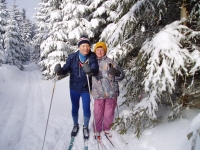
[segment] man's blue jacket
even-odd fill
[[[87,79],[86,74],[81,66],[80,67],[79,51],[76,52],[69,55],[66,61],[66,63],[62,68],[63,74],[68,74],[66,73],[70,72],[70,89],[75,91],[82,92],[87,92],[89,91]],[[98,75],[99,68],[97,58],[95,53],[91,51],[90,51],[88,55],[87,54],[88,58],[89,65],[92,71],[92,75],[94,76]],[[92,80],[91,76],[89,76],[90,87],[91,89],[92,82],[91,84]]]

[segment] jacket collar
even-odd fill
[[[107,55],[105,55],[101,58],[97,60],[100,61],[102,61],[106,59],[107,57]]]

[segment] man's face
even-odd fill
[[[79,51],[80,49],[81,54],[85,56],[86,55],[90,52],[90,45],[86,43],[81,44],[79,47]]]
[[[100,47],[96,49],[96,54],[98,59],[102,58],[106,53],[104,49]]]

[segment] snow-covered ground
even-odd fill
[[[27,64],[24,71],[20,71],[15,66],[3,65],[0,69],[0,150],[42,150],[42,148],[49,109],[52,96],[53,89],[55,82],[44,80],[40,72],[35,64]],[[188,131],[192,120],[200,111],[200,110],[185,110],[185,118],[171,122],[165,122],[151,129],[145,130],[140,139],[135,138],[135,136],[131,131],[126,135],[119,136],[114,130],[113,132],[113,141],[115,145],[114,149],[105,137],[102,139],[108,150],[116,149],[117,150],[190,150],[191,146],[191,142],[187,138]],[[47,130],[44,150],[66,150],[69,145],[70,139],[70,135],[73,124],[71,116],[71,104],[69,94],[69,78],[68,77],[56,82],[52,105]],[[81,127],[77,137],[75,140],[73,150],[83,150],[83,145],[82,126],[83,120],[82,111],[82,107],[80,107],[79,116],[79,123]],[[97,144],[93,137],[92,125],[93,115],[92,116],[90,126],[89,150],[97,150]],[[196,150],[200,150],[200,139],[198,138]],[[120,107],[119,112],[123,113]],[[163,115],[164,119],[166,116],[164,113]],[[120,99],[118,101],[120,104]]]

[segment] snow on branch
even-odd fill
[[[200,137],[200,112],[192,121],[190,125],[190,128],[187,136],[189,140],[191,140],[192,143],[191,150],[195,150],[196,145],[197,141],[197,136],[199,135]]]
[[[162,92],[167,90],[171,94],[174,88],[174,85],[176,81],[175,77],[178,75],[182,76],[188,74],[188,71],[186,67],[187,60],[191,60],[191,57],[189,51],[185,48],[181,47],[180,40],[185,38],[185,37],[182,33],[178,31],[178,28],[180,28],[184,26],[179,26],[173,25],[177,23],[175,22],[176,23],[166,26],[166,28],[154,36],[154,38],[150,41],[145,43],[140,52],[143,53],[142,60],[140,61],[147,60],[148,58],[145,75],[146,76],[143,82],[144,83],[145,91],[147,92],[155,90],[159,93],[163,93]]]
[[[123,11],[120,12],[116,18],[116,21],[112,24],[114,24],[112,28],[111,29],[108,25],[106,28],[103,32],[101,36],[101,39],[106,41],[109,45],[113,46],[113,47],[119,44],[122,44],[127,38],[130,33],[131,35],[133,31],[136,26],[141,19],[143,15],[145,15],[149,17],[149,15],[154,16],[155,13],[156,15],[156,7],[158,7],[158,5],[164,5],[163,0],[159,0],[158,2],[160,3],[157,3],[157,1],[142,0],[144,1],[139,1],[135,2],[125,14],[124,13]],[[122,5],[130,5],[127,3],[134,3],[126,1],[128,2],[123,1],[122,3],[123,3]],[[107,32],[108,28],[111,31]]]

